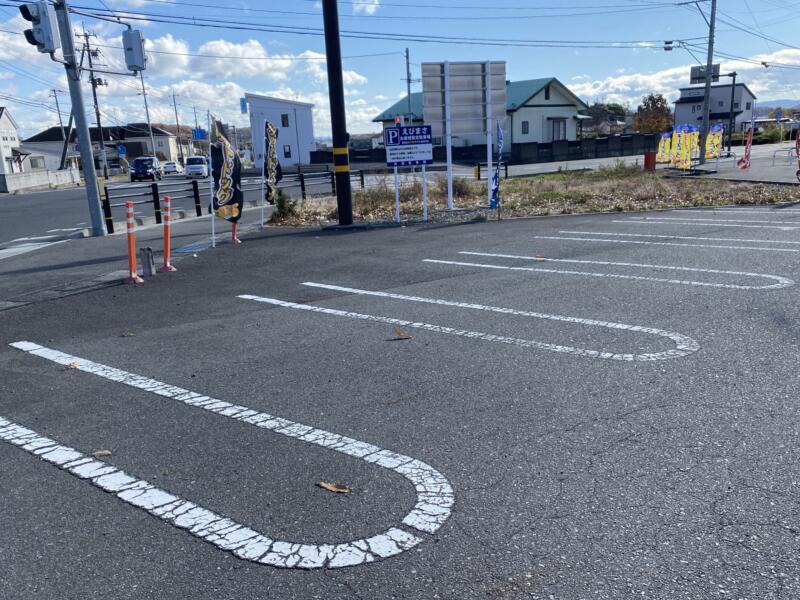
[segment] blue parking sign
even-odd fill
[[[401,126],[384,129],[384,143],[386,150],[387,166],[391,167],[398,166],[429,164],[433,163],[432,150],[432,126],[421,125],[417,126]]]

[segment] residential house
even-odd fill
[[[18,125],[11,115],[7,108],[0,106],[0,174],[11,174],[23,172],[23,162],[24,158],[19,149]]]
[[[131,123],[124,126],[102,127],[102,147],[99,129],[91,126],[89,130],[96,166],[100,165],[101,148],[105,149],[109,161],[113,161],[118,155],[118,147],[125,146],[125,158],[129,161],[136,157],[157,154],[167,161],[177,161],[179,156],[176,138],[174,134],[158,127],[152,127],[155,152],[151,141],[149,126],[145,123]],[[59,127],[51,127],[23,141],[23,148],[27,151],[35,152],[44,155],[47,163],[46,168],[52,170],[58,169],[66,130]],[[76,157],[79,151],[76,131],[72,129],[68,146],[68,155]]]
[[[505,144],[507,151],[511,152],[511,147],[518,144],[543,143],[566,140],[576,140],[583,120],[588,118],[578,113],[587,109],[587,105],[556,78],[549,77],[522,81],[507,81],[507,115]],[[372,121],[384,124],[384,128],[394,126],[396,117],[404,118],[406,122],[423,123],[423,105],[422,92],[411,93],[411,115],[408,114],[408,96],[404,97],[375,117]],[[463,146],[486,144],[485,137],[478,135],[454,137],[454,145]]]
[[[255,166],[261,169],[265,148],[264,130],[266,121],[272,123],[278,129],[277,150],[278,161],[283,167],[306,164],[310,164],[310,153],[316,149],[312,117],[313,104],[256,94],[246,93],[245,98],[250,118],[250,129]]]
[[[674,115],[675,124],[694,124],[699,126],[702,122],[705,93],[704,86],[680,88],[680,97],[674,102],[675,106]],[[739,132],[745,131],[749,127],[755,106],[756,97],[750,89],[743,83],[736,83],[733,97],[734,131]],[[728,130],[731,110],[731,84],[711,85],[709,120],[711,124],[720,123]]]

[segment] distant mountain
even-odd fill
[[[779,106],[786,108],[800,108],[800,100],[794,99],[776,99],[778,100],[761,101],[757,101],[757,107],[774,108]]]

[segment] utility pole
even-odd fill
[[[93,236],[102,236],[106,235],[101,208],[100,198],[94,163],[91,143],[80,82],[80,68],[77,63],[71,24],[66,0],[55,0],[53,6],[57,17],[63,55],[71,99],[72,108],[80,151],[88,205]]]
[[[731,153],[732,137],[735,126],[735,116],[734,112],[735,92],[737,72],[733,71],[727,75],[732,78],[731,91],[729,122],[728,148],[728,152]]]
[[[338,12],[337,0],[322,0],[330,107],[333,143],[333,153],[336,189],[338,222],[341,226],[353,225],[352,199],[348,147],[348,136],[346,122]]]
[[[139,71],[140,78],[142,87],[142,92],[144,100],[144,105],[146,113],[146,116],[151,143],[153,155],[154,157],[156,154],[156,150],[150,117],[149,109],[147,101],[146,90],[142,71]]]
[[[56,106],[59,120],[60,130],[61,128],[62,141],[66,140],[66,135],[64,129],[63,122],[58,99],[58,92],[57,88],[52,90]]]
[[[710,20],[708,21],[709,29],[706,70],[705,75],[705,91],[703,109],[703,116],[700,139],[700,154],[699,161],[701,165],[706,163],[705,151],[710,125],[710,99],[712,76],[715,27],[716,11],[717,0],[711,0],[711,7]]]
[[[405,51],[406,72],[407,94],[407,108],[408,116],[412,114],[411,86],[410,54],[409,49],[410,48],[406,48]]]
[[[185,167],[185,161],[181,141],[181,133],[178,115],[176,99],[176,95],[173,90],[172,96],[175,116],[176,126],[176,135],[177,139],[179,156],[181,165]]]
[[[86,32],[85,29],[83,34],[85,51],[88,58],[90,79],[92,90],[96,120],[100,142],[100,155],[103,168],[104,178],[108,181],[108,166],[105,145],[104,135],[101,121],[97,95],[97,86],[102,84],[102,81],[94,76],[92,57],[97,55],[97,51],[91,49],[88,39],[94,35]]]

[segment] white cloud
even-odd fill
[[[361,14],[372,15],[376,13],[380,4],[380,0],[353,0],[353,14]]]

